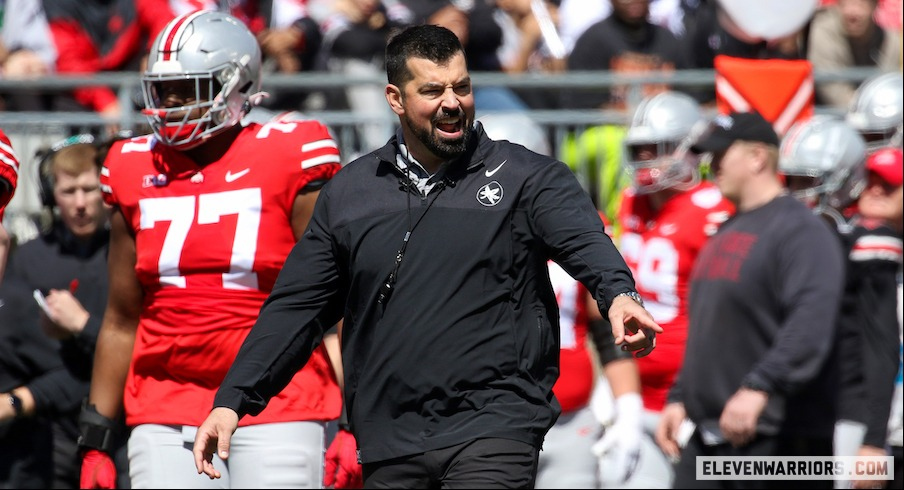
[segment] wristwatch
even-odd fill
[[[14,394],[11,391],[8,395],[8,402],[12,407],[15,413],[15,417],[19,417],[23,415],[23,409],[24,411],[23,404],[21,398]]]
[[[644,307],[644,302],[640,294],[635,291],[630,291],[628,292],[623,292],[616,295],[615,298],[622,296],[626,296],[630,298],[640,305],[640,306]]]

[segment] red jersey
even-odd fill
[[[593,361],[587,346],[588,321],[587,308],[587,290],[581,283],[575,280],[555,262],[549,261],[549,273],[559,310],[560,336],[560,375],[552,390],[560,402],[563,412],[567,413],[584,406],[589,402],[594,383]]]
[[[723,197],[713,183],[703,182],[691,189],[675,195],[667,201],[658,213],[653,212],[645,195],[636,195],[631,188],[624,191],[618,218],[622,229],[619,249],[634,276],[637,289],[644,299],[646,308],[665,332],[657,338],[656,354],[637,359],[641,380],[641,390],[645,408],[660,412],[665,403],[667,394],[683,361],[688,322],[687,298],[691,271],[696,257],[705,242],[734,211],[733,205]]]
[[[2,220],[6,205],[8,204],[14,195],[17,184],[19,168],[19,162],[8,138],[2,130],[0,130],[0,180],[4,180],[9,183],[10,191],[0,188],[0,220]]]
[[[101,174],[101,186],[106,203],[119,207],[136,238],[136,273],[145,295],[124,397],[127,425],[146,423],[200,425],[212,407],[214,395],[254,322],[287,256],[296,242],[291,223],[293,204],[300,190],[313,182],[330,179],[340,168],[338,147],[325,126],[315,121],[277,122],[247,125],[221,159],[202,168],[179,152],[160,144],[150,135],[117,142],[110,151]],[[243,418],[240,425],[301,420],[326,420],[338,418],[342,399],[322,345],[282,392],[274,398],[259,416]]]

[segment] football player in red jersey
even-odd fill
[[[272,287],[288,253],[305,230],[321,186],[340,169],[339,148],[324,125],[313,120],[242,124],[241,119],[260,99],[261,54],[256,40],[245,25],[227,14],[205,11],[186,14],[171,21],[155,39],[142,80],[146,110],[154,134],[121,141],[111,148],[102,171],[101,185],[105,201],[113,207],[109,263],[111,291],[98,341],[90,395],[80,421],[84,487],[109,485],[106,451],[113,422],[123,412],[131,432],[129,440],[130,475],[132,488],[227,488],[320,487],[323,479],[325,423],[340,416],[341,397],[325,346],[339,347],[333,334],[260,415],[240,420],[230,458],[214,463],[226,478],[216,483],[195,471],[190,447],[197,427],[208,413],[216,391]]]
[[[0,128],[0,282],[2,280],[10,245],[10,238],[2,223],[6,205],[10,202],[15,192],[18,177],[19,163],[9,139],[4,132]]]
[[[644,409],[644,428],[646,436],[642,441],[638,468],[626,483],[611,482],[603,488],[625,487],[636,488],[670,488],[673,476],[670,462],[656,445],[654,435],[668,392],[682,364],[688,325],[687,298],[690,273],[698,253],[709,236],[734,212],[734,208],[711,182],[701,181],[696,160],[689,151],[693,136],[704,116],[698,104],[689,96],[676,92],[666,92],[644,99],[637,108],[625,139],[626,168],[633,184],[624,191],[618,217],[620,225],[619,248],[635,277],[637,288],[650,312],[668,333],[658,338],[657,355],[637,359],[641,380],[641,396]]]

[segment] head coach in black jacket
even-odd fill
[[[193,451],[198,471],[217,478],[212,456],[228,457],[229,440],[240,416],[259,413],[308,359],[326,328],[343,319],[342,340],[346,406],[352,434],[357,438],[365,486],[424,488],[453,484],[484,488],[533,486],[541,440],[561,411],[551,389],[558,375],[559,336],[556,301],[548,279],[547,259],[552,258],[588,288],[611,323],[614,342],[624,350],[648,355],[660,328],[638,300],[630,271],[607,235],[590,199],[566,165],[506,141],[492,141],[475,121],[472,86],[461,45],[451,30],[420,24],[393,36],[387,47],[387,101],[400,120],[401,130],[383,147],[348,164],[322,189],[310,226],[287,259],[275,287],[218,392],[211,414],[198,431]]]

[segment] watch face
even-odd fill
[[[8,400],[10,404],[13,408],[16,416],[22,415],[23,408],[21,399],[17,396],[11,393],[8,396]]]

